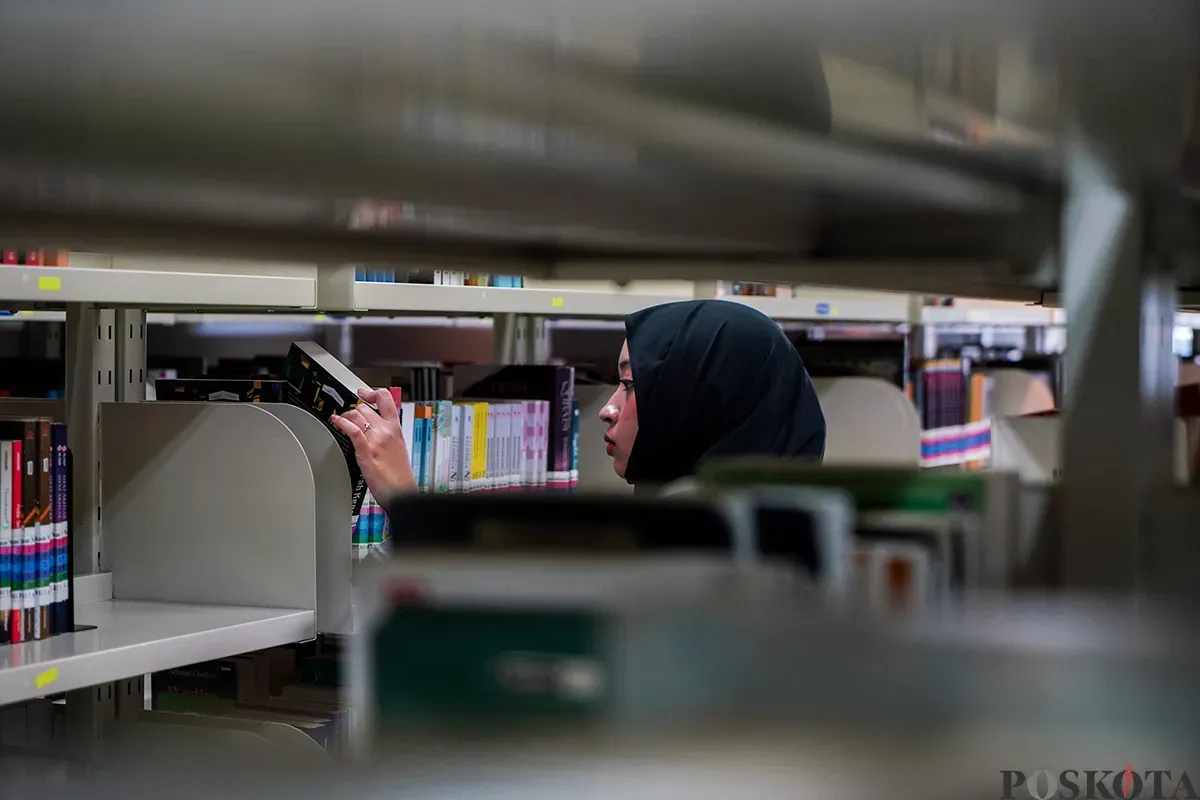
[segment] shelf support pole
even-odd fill
[[[117,368],[116,399],[122,401],[140,401],[146,398],[146,312],[136,309],[121,309],[116,312],[116,356]]]
[[[505,313],[496,315],[493,320],[493,362],[499,364],[544,364],[549,362],[550,352],[548,327],[544,317]]]
[[[90,305],[72,303],[66,308],[67,374],[66,398],[69,446],[73,454],[74,472],[74,499],[71,526],[74,570],[75,574],[91,574],[101,571],[103,549],[99,514],[98,403],[116,400],[116,388],[115,311],[100,310]]]
[[[1176,87],[1163,85],[1164,76],[1184,76],[1186,66],[1150,59],[1156,63],[1133,65],[1123,58],[1094,62],[1076,72],[1066,71],[1077,132],[1069,139],[1066,203],[1062,223],[1061,277],[1068,323],[1062,453],[1063,514],[1058,566],[1064,586],[1073,590],[1127,593],[1144,591],[1150,582],[1150,544],[1163,527],[1163,510],[1172,488],[1175,363],[1172,353],[1175,279],[1157,225],[1178,196],[1171,180],[1185,127]]]

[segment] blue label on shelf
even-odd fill
[[[817,303],[815,309],[817,315],[829,315],[830,311],[830,305],[827,303]]]

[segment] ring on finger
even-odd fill
[[[372,428],[372,424],[369,422],[364,422],[363,425],[363,429],[364,431],[368,431]]]

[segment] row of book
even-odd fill
[[[1009,416],[1047,411],[1057,406],[1058,359],[1051,357],[1031,357],[1016,359],[988,358],[989,353],[981,352],[978,360],[965,355],[951,355],[918,363],[913,379],[913,399],[922,421],[922,464],[931,467],[964,464],[972,468],[982,468],[991,452],[991,418],[998,416]]]
[[[424,269],[398,269],[394,267],[360,266],[356,267],[355,280],[361,282],[401,283],[446,286],[472,286],[502,288],[524,288],[524,280],[523,276],[499,275],[485,273]]]
[[[0,245],[0,264],[11,265],[62,267],[69,266],[70,254],[68,250],[54,249],[23,249],[11,248]]]
[[[71,465],[66,426],[43,419],[0,419],[0,642],[14,643],[41,639],[73,630],[70,517],[71,491]]]
[[[542,400],[525,400],[518,402],[457,402],[403,403],[401,410],[401,421],[412,459],[414,472],[421,490],[432,492],[498,492],[534,489],[574,490],[578,485],[578,403],[573,401],[570,409],[569,446],[566,459],[555,459],[551,451],[551,402]]]
[[[757,282],[718,282],[716,289],[717,296],[756,296],[789,298],[793,296],[794,292],[793,286],[789,284],[777,284]]]

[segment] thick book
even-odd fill
[[[570,485],[574,395],[574,368],[567,366],[545,365],[464,365],[454,367],[453,377],[455,397],[472,400],[538,400],[549,402],[549,411],[546,462],[546,484],[549,488],[568,489]]]

